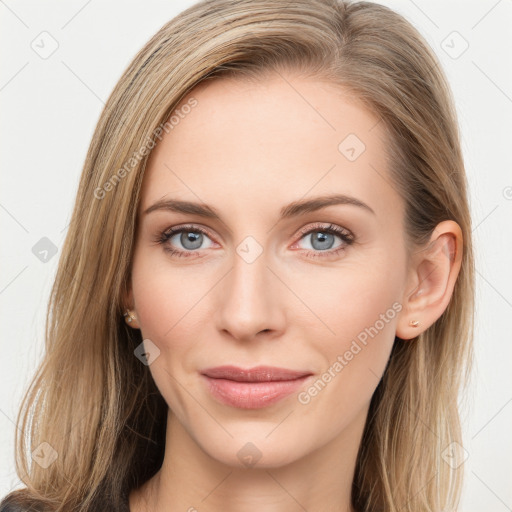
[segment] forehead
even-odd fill
[[[144,210],[154,202],[164,197],[209,203],[229,215],[239,209],[249,208],[256,213],[278,212],[282,205],[304,197],[336,192],[353,195],[368,203],[381,215],[400,214],[400,198],[391,183],[386,162],[386,127],[373,112],[368,110],[354,97],[336,85],[311,78],[275,74],[256,83],[232,78],[223,78],[201,83],[182,100],[176,109],[172,128],[154,148],[145,172],[140,210]]]

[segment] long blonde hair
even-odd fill
[[[410,342],[396,341],[385,373],[374,394],[357,459],[352,498],[356,510],[402,512],[455,510],[460,498],[463,466],[453,468],[442,459],[445,449],[462,444],[457,394],[467,378],[472,357],[474,294],[474,265],[466,178],[453,99],[436,56],[413,26],[393,10],[375,3],[334,0],[212,0],[196,3],[163,26],[137,54],[115,87],[104,108],[89,147],[47,311],[44,358],[24,398],[19,414],[16,435],[16,470],[26,487],[8,494],[3,504],[38,505],[41,510],[93,512],[119,509],[127,494],[157,472],[163,460],[167,406],[154,383],[148,368],[132,354],[142,340],[140,331],[128,328],[123,320],[124,303],[131,266],[141,186],[148,155],[140,156],[139,148],[155,142],[155,134],[194,85],[223,76],[260,80],[269,72],[291,69],[308,76],[325,78],[355,95],[382,120],[389,136],[389,172],[406,205],[406,239],[412,244],[424,244],[438,223],[451,218],[460,225],[463,235],[463,260],[450,304],[436,323]],[[46,469],[31,461],[31,452],[42,443],[56,452],[57,459]]]

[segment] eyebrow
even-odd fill
[[[280,220],[302,215],[335,205],[352,205],[366,210],[375,215],[374,211],[369,205],[354,197],[342,194],[333,194],[316,197],[311,199],[293,202],[280,209]],[[158,201],[144,211],[145,215],[158,210],[164,210],[182,213],[192,214],[213,219],[221,220],[221,216],[216,209],[207,204],[173,199],[162,200]]]

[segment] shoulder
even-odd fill
[[[41,500],[39,500],[28,494],[27,489],[12,491],[0,501],[0,512],[50,512],[56,509],[53,507]],[[130,512],[129,498],[127,493],[123,493],[120,499],[111,500],[104,497],[98,497],[97,502],[91,507],[86,510],[99,510],[103,511],[107,510],[111,512]]]

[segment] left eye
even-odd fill
[[[314,253],[322,252],[331,254],[336,253],[353,243],[354,239],[350,232],[331,224],[327,226],[316,226],[302,233],[300,240],[304,240],[309,243],[309,247],[299,247],[300,241],[294,244],[291,248],[302,248]],[[333,246],[337,237],[340,241],[337,246]]]

